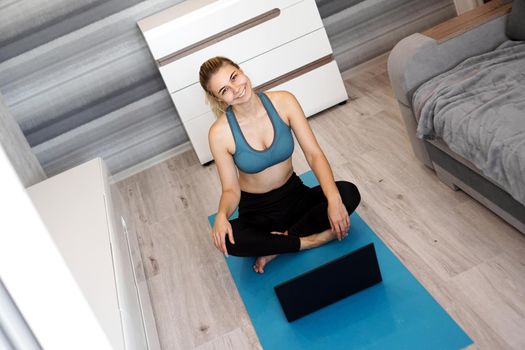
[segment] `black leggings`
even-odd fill
[[[269,192],[260,194],[249,193],[241,191],[241,196],[239,206],[239,217],[230,221],[232,227],[235,244],[231,244],[226,236],[226,245],[228,253],[235,256],[262,256],[300,251],[300,237],[307,236],[324,231],[330,228],[327,212],[327,201],[320,186],[310,188],[303,184],[299,177],[294,172],[288,181],[282,186]],[[360,195],[356,186],[346,181],[337,181],[336,184],[349,215],[355,210],[360,201]],[[271,234],[272,231],[283,232],[288,230],[288,235],[281,235]]]

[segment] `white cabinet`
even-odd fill
[[[296,96],[308,116],[347,100],[346,90],[335,61],[329,41],[314,0],[189,0],[137,22],[153,56],[187,133],[201,163],[209,162],[212,158],[207,139],[209,126],[213,123],[214,117],[205,101],[205,95],[198,81],[198,73],[201,64],[209,58],[216,56],[225,56],[238,63],[250,78],[256,91],[277,90],[288,90]]]
[[[97,158],[26,189],[34,205],[75,280],[82,291],[101,327],[105,332],[113,349],[141,350],[148,349],[160,349],[155,323],[143,271],[139,271],[142,266],[134,232],[129,232],[123,224],[127,219],[119,198],[112,197],[106,167],[101,159]]]

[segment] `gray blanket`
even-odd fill
[[[413,106],[415,115],[418,120],[417,137],[431,139],[437,137],[442,138],[452,150],[471,162],[481,170],[483,174],[491,179],[513,196],[516,200],[525,205],[525,42],[507,41],[493,51],[467,59],[453,69],[430,80],[417,89],[413,97]]]

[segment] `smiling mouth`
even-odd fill
[[[242,92],[237,98],[242,98],[245,94],[246,92],[246,88],[244,88],[244,90]]]

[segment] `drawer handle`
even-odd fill
[[[277,7],[262,14],[250,19],[230,28],[209,37],[184,48],[175,52],[158,59],[157,62],[159,67],[166,65],[181,58],[219,42],[239,33],[279,16],[281,11]]]
[[[325,56],[296,69],[255,87],[254,88],[255,92],[265,91],[282,84],[299,76],[307,73],[317,68],[332,62],[334,59],[333,53]]]

